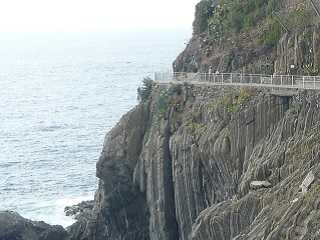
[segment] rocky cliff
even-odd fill
[[[119,240],[145,239],[158,240],[259,239],[320,239],[319,225],[320,213],[319,209],[320,183],[318,179],[320,173],[319,144],[320,137],[319,118],[320,95],[312,92],[301,92],[292,96],[278,96],[269,91],[258,89],[244,89],[201,87],[184,84],[167,87],[155,85],[149,99],[138,106],[123,117],[119,123],[107,135],[103,150],[97,166],[97,175],[100,180],[99,188],[95,197],[95,206],[93,212],[74,225],[70,229],[76,239],[101,239]]]
[[[280,94],[264,89],[198,86],[185,84],[167,86],[155,85],[140,104],[124,116],[107,135],[97,168],[97,176],[100,180],[94,203],[94,209],[78,216],[79,221],[68,229],[74,240],[207,240],[211,239],[222,240],[263,240],[303,240],[320,239],[320,213],[319,209],[320,183],[319,145],[320,135],[319,115],[320,97],[318,93],[309,91]],[[207,71],[294,74],[318,74],[320,57],[318,46],[320,42],[317,7],[304,0],[259,1],[203,0],[197,5],[193,37],[183,53],[178,57],[173,66],[175,71]]]
[[[198,72],[208,72],[211,67],[213,72],[239,72],[273,74],[319,74],[320,65],[320,53],[318,47],[320,43],[319,27],[320,13],[320,2],[316,0],[312,1],[317,5],[312,5],[311,1],[303,0],[247,0],[243,1],[237,0],[203,0],[197,5],[194,26],[194,34],[186,48],[178,57],[173,66],[175,71],[180,72],[186,71]]]

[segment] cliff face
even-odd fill
[[[319,26],[320,17],[316,12],[310,1],[302,0],[278,0],[254,1],[246,0],[242,1],[224,0],[203,0],[196,6],[196,17],[194,23],[194,31],[193,36],[186,48],[178,57],[173,65],[174,71],[179,72],[208,72],[210,67],[213,72],[239,72],[273,74],[318,74],[320,67],[320,55],[318,47],[320,43]],[[316,2],[320,12],[320,5]]]
[[[271,91],[260,89],[239,89],[227,87],[202,87],[185,84],[168,86],[154,85],[149,97],[124,116],[117,125],[107,134],[103,150],[97,166],[97,177],[101,180],[95,198],[94,209],[78,216],[79,221],[68,229],[75,240],[206,240],[210,239],[255,240],[303,240],[320,239],[319,223],[320,217],[319,205],[320,187],[319,177],[320,171],[319,151],[320,129],[320,96],[314,92],[301,92],[280,96]],[[320,40],[318,18],[309,1],[302,0],[260,1],[202,0],[197,7],[193,38],[174,64],[174,71],[213,71],[228,72],[312,74],[319,74],[320,53],[318,47]]]
[[[119,123],[106,137],[104,147],[99,161],[97,164],[97,177],[100,178],[99,188],[96,193],[95,198],[95,203],[93,211],[85,215],[79,216],[79,221],[68,230],[73,234],[73,239],[94,239],[98,240],[103,239],[147,239],[148,233],[148,210],[146,200],[144,193],[139,191],[137,186],[133,181],[133,173],[138,163],[143,144],[143,140],[149,119],[148,105],[141,104],[124,116]]]
[[[149,100],[140,104],[122,118],[118,125],[109,132],[97,168],[97,175],[100,179],[99,188],[95,197],[95,206],[93,212],[71,227],[75,239],[128,239],[176,240],[241,239],[319,239],[319,174],[320,168],[318,142],[320,138],[319,118],[319,102],[320,96],[310,92],[303,92],[291,97],[280,97],[259,89],[210,88],[187,85],[176,85],[168,88],[155,86]]]

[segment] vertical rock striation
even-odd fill
[[[77,239],[127,239],[175,240],[241,239],[317,239],[320,214],[318,210],[319,184],[318,176],[320,171],[318,143],[320,139],[319,114],[320,96],[311,92],[303,92],[289,98],[289,106],[287,105],[288,97],[275,96],[270,92],[259,89],[243,89],[204,87],[188,85],[177,85],[166,88],[155,85],[149,101],[140,104],[121,119],[118,125],[108,133],[102,154],[97,165],[97,175],[101,181],[95,199],[95,207],[90,216],[85,217],[69,229]],[[301,193],[301,186],[311,171],[315,179],[306,187],[308,191]]]

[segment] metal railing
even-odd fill
[[[205,73],[193,73],[175,72],[173,73],[167,72],[165,73],[155,73],[154,80],[160,83],[181,82],[189,82],[195,84],[225,85],[243,86],[260,87],[282,88],[293,89],[320,89],[320,76],[309,76],[287,75],[272,75],[252,74],[230,73],[217,73],[213,74]]]

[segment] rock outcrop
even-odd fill
[[[72,206],[67,206],[64,211],[67,217],[68,216],[72,216],[76,218],[78,218],[80,214],[85,214],[92,211],[94,205],[94,201],[84,201],[80,203]]]
[[[124,116],[117,126],[106,136],[105,144],[99,161],[97,164],[97,175],[100,179],[99,188],[95,197],[95,205],[91,215],[87,216],[81,216],[78,222],[70,227],[69,231],[73,234],[73,239],[97,239],[95,240],[110,239],[114,240],[121,239],[148,239],[148,219],[149,214],[145,197],[133,180],[133,175],[139,159],[143,143],[143,139],[148,126],[149,110],[148,105],[141,104]]]
[[[77,239],[113,239],[188,240],[229,239],[319,239],[319,233],[319,175],[320,171],[319,152],[320,128],[318,124],[319,120],[320,95],[312,92],[301,92],[291,97],[274,96],[271,92],[260,89],[242,89],[211,87],[199,87],[186,84],[167,87],[155,86],[149,100],[140,104],[121,119],[118,125],[108,133],[100,159],[97,165],[97,175],[100,179],[99,188],[95,197],[95,206],[90,216],[75,224],[71,228]],[[307,191],[303,194],[300,186],[305,184],[311,171],[314,177],[312,181],[308,181]]]
[[[51,226],[43,222],[30,221],[22,217],[16,213],[6,211],[8,212],[0,212],[0,240],[70,240],[68,233],[60,226]]]

